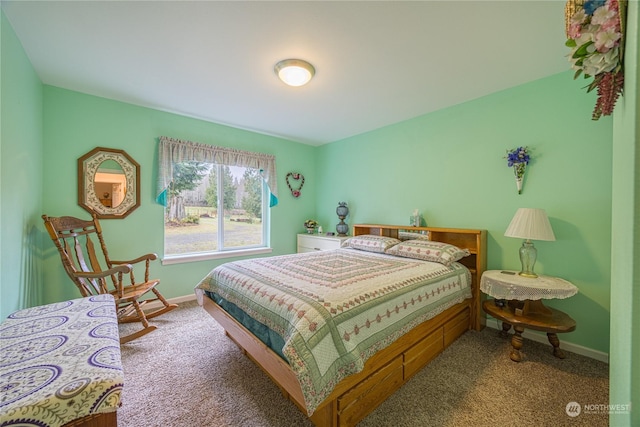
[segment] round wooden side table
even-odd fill
[[[515,331],[511,340],[512,349],[510,355],[511,360],[518,362],[522,360],[520,350],[523,345],[522,334],[525,328],[546,332],[549,341],[553,348],[553,355],[562,359],[566,356],[559,347],[560,342],[556,334],[570,332],[576,329],[576,322],[567,314],[561,311],[544,305],[541,299],[561,298],[567,298],[576,294],[578,290],[576,286],[563,279],[547,276],[540,276],[536,278],[525,278],[512,271],[490,270],[483,273],[481,280],[481,290],[495,299],[483,301],[483,310],[491,316],[503,322],[501,336],[508,337],[509,330],[513,327]]]

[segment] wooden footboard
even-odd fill
[[[388,347],[379,352],[367,361],[363,371],[345,378],[311,416],[311,421],[317,426],[329,427],[342,426],[353,426],[371,412],[423,367],[467,330],[471,327],[471,299],[448,309],[434,318],[422,323]],[[204,296],[200,299],[203,307],[224,328],[226,333],[241,349],[250,358],[277,384],[285,396],[294,402],[306,414],[302,391],[293,371],[283,359],[270,349],[208,297]]]

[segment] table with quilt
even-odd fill
[[[25,309],[12,313],[0,325],[0,426],[18,425],[23,427],[30,426],[60,426],[88,416],[113,412],[119,408],[123,379],[117,319],[113,295],[98,295]]]

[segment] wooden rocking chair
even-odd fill
[[[95,215],[88,221],[68,216],[58,217],[50,217],[43,215],[44,225],[60,254],[65,271],[79,289],[82,296],[87,297],[92,295],[109,293],[115,297],[119,323],[142,322],[143,329],[121,338],[120,343],[122,344],[142,336],[156,329],[156,325],[150,325],[148,320],[176,308],[178,304],[169,304],[156,288],[160,280],[149,280],[150,261],[158,259],[157,254],[147,254],[132,260],[120,261],[111,260],[104,242],[100,225]],[[133,265],[145,261],[144,283],[135,283]],[[142,310],[142,306],[153,301],[160,301],[164,307],[147,314]],[[97,237],[104,262],[100,260],[93,241]],[[155,293],[155,298],[143,300],[140,299],[149,291]],[[123,284],[123,277],[129,274],[129,284]],[[101,268],[101,261],[107,268]]]

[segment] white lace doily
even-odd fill
[[[578,292],[578,288],[566,280],[554,277],[541,275],[536,278],[529,278],[523,277],[512,271],[508,274],[504,273],[500,270],[490,270],[484,272],[481,279],[480,287],[481,291],[497,299],[518,300],[563,299],[573,296]]]

